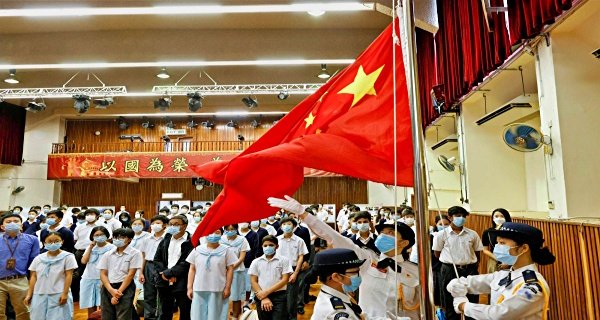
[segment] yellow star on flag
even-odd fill
[[[321,129],[317,129],[316,132],[316,134],[319,134],[323,131]]]
[[[312,113],[312,111],[307,118],[303,120],[306,122],[305,128],[307,128],[311,125],[312,125],[315,119],[315,117]]]
[[[354,96],[351,106],[352,107],[362,99],[366,95],[376,95],[374,85],[378,78],[384,66],[379,67],[378,69],[371,73],[367,75],[364,70],[362,66],[360,66],[353,82],[338,92],[338,93],[353,94]]]

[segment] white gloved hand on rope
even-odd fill
[[[454,298],[459,297],[464,297],[466,296],[468,292],[468,288],[466,278],[462,277],[460,278],[451,280],[447,286],[446,288],[447,290]]]
[[[270,206],[283,209],[289,212],[297,214],[303,214],[304,210],[303,206],[295,199],[287,195],[284,196],[285,199],[270,197],[267,200]]]

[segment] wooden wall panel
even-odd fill
[[[140,179],[139,183],[132,183],[109,179],[100,179],[96,180],[75,180],[62,182],[61,202],[73,206],[113,206],[118,207],[124,204],[129,211],[142,209],[146,212],[148,217],[156,213],[156,202],[161,200],[161,194],[165,192],[180,192],[184,194],[184,199],[193,201],[214,199],[222,189],[222,186],[206,187],[200,191],[196,190],[189,179]],[[304,184],[294,196],[302,203],[335,203],[339,208],[343,202],[367,203],[367,181],[344,177],[329,177],[315,178],[305,178]]]

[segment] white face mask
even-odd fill
[[[151,227],[152,231],[156,233],[156,232],[160,232],[163,228],[162,225],[158,224],[152,224]]]
[[[249,226],[249,224],[247,223],[240,223],[239,226],[240,229],[247,229]]]
[[[86,215],[85,220],[90,223],[95,221],[96,219],[95,215]]]
[[[184,214],[188,213],[188,210],[186,209],[181,209],[181,213]]]
[[[494,218],[493,220],[497,226],[499,226],[505,223],[506,221],[506,219],[502,217],[496,217],[498,218]]]
[[[405,223],[410,226],[414,225],[415,221],[415,219],[413,218],[406,218],[404,219],[404,223]]]
[[[141,214],[139,213],[135,213],[135,218],[137,219],[141,218]]]

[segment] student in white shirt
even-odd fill
[[[272,225],[267,222],[270,220],[266,219],[261,219],[260,222],[260,227],[264,229],[268,232],[269,235],[275,236],[277,235],[277,231]],[[272,218],[272,222],[275,223],[274,216],[269,218]]]
[[[114,214],[113,210],[109,208],[104,210],[101,219],[99,219],[99,223],[97,224],[105,226],[111,233],[115,230],[122,227],[121,223],[118,219],[114,218]]]
[[[255,292],[256,306],[257,313],[260,320],[269,320],[288,319],[287,296],[286,292],[288,280],[292,270],[289,260],[276,254],[278,246],[278,239],[271,235],[267,235],[262,240],[262,247],[264,254],[253,261],[250,266],[249,271],[253,292]]]
[[[290,319],[296,319],[298,310],[299,287],[298,276],[301,271],[304,260],[304,256],[309,252],[303,239],[295,235],[293,232],[297,225],[297,221],[291,218],[286,218],[281,220],[281,229],[283,234],[277,237],[279,242],[279,249],[278,253],[283,257],[287,258],[290,262],[294,271],[289,278],[289,284],[287,285],[288,305],[288,311]]]
[[[142,252],[142,257],[145,259],[143,248],[146,239],[150,237],[150,233],[143,231],[145,226],[146,222],[143,218],[135,218],[131,223],[131,228],[134,232],[134,237],[131,243],[132,247]],[[139,280],[139,276],[143,273],[143,269],[139,269],[134,278],[134,282],[136,286],[136,292],[143,290],[143,284]]]
[[[191,315],[191,319],[214,320],[226,320],[228,309],[228,299],[231,293],[231,286],[233,278],[233,266],[239,259],[228,246],[220,244],[222,231],[219,229],[205,237],[206,243],[195,248],[189,255],[186,260],[190,265],[187,287],[188,298],[192,299]]]
[[[151,218],[151,235],[143,240],[143,242],[140,246],[144,259],[142,269],[144,271],[139,274],[139,282],[143,285],[144,295],[144,320],[156,320],[160,318],[161,312],[160,308],[157,308],[158,294],[155,281],[152,276],[156,273],[156,268],[153,262],[157,249],[160,243],[164,238],[166,229],[169,221],[167,217],[163,215],[159,215]]]
[[[194,234],[196,230],[202,219],[201,210],[195,210],[193,214],[190,221],[188,218],[188,222],[187,231],[188,232],[192,235]]]
[[[135,286],[132,281],[137,271],[142,265],[142,254],[136,249],[130,246],[130,244],[134,236],[133,230],[125,228],[120,228],[113,231],[113,243],[116,247],[103,255],[100,260],[98,267],[100,271],[100,278],[103,285],[101,296],[102,320],[132,320],[132,308],[135,291]]]
[[[225,237],[221,238],[220,243],[231,248],[231,251],[235,254],[238,259],[233,266],[233,278],[232,280],[230,300],[232,303],[233,320],[237,320],[241,313],[241,301],[246,300],[246,269],[244,263],[247,254],[250,250],[250,246],[245,237],[238,235],[238,227],[237,223],[232,225],[226,225],[224,228]],[[245,223],[245,229],[248,229],[247,223]]]
[[[51,231],[44,241],[47,252],[35,257],[29,268],[30,274],[29,288],[24,303],[30,307],[30,319],[35,320],[65,319],[66,320],[73,319],[73,299],[70,292],[70,288],[73,272],[77,267],[77,263],[73,254],[60,249],[62,245],[62,237],[60,233]]]
[[[91,231],[89,238],[91,240],[82,257],[81,261],[85,268],[80,281],[80,295],[79,308],[88,310],[88,317],[101,306],[101,294],[102,284],[100,280],[100,272],[97,267],[101,257],[107,252],[115,248],[113,244],[107,242],[110,235],[107,229],[102,226],[96,226]]]

